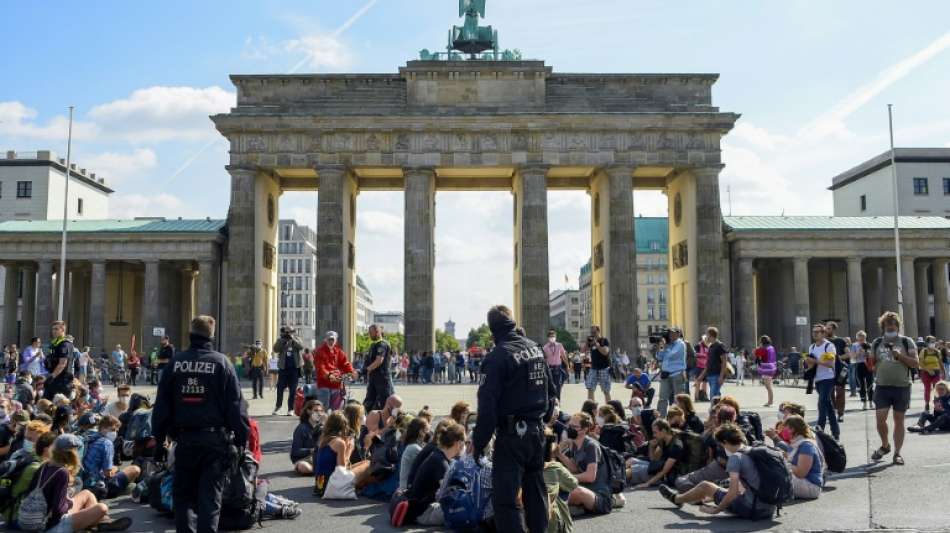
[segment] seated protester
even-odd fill
[[[18,461],[23,456],[27,456],[30,454],[37,455],[36,443],[40,436],[50,431],[51,425],[41,420],[32,420],[25,424],[25,428],[22,433],[22,440],[18,448],[11,453],[9,461]]]
[[[612,406],[604,404],[598,408],[598,415],[597,419],[599,432],[596,436],[601,444],[616,451],[622,455],[627,453],[626,446],[626,439],[627,427],[624,425]]]
[[[70,432],[73,419],[73,411],[71,407],[67,405],[62,405],[55,408],[55,410],[51,430],[58,435]]]
[[[568,504],[582,506],[589,514],[609,514],[613,506],[612,494],[608,482],[608,473],[603,455],[598,442],[590,434],[594,424],[588,413],[581,411],[572,416],[568,429],[568,440],[561,443],[556,458],[574,475],[581,486],[571,492],[568,498]]]
[[[89,406],[92,411],[99,413],[105,408],[106,404],[105,402],[106,398],[103,397],[101,390],[101,383],[97,380],[93,380],[89,382]]]
[[[438,440],[440,436],[451,423],[455,421],[450,418],[443,418],[436,426],[434,431],[425,446],[420,450],[410,466],[407,481],[407,488],[410,485],[422,463],[426,460],[428,456],[438,448]]]
[[[45,532],[62,533],[92,529],[99,531],[123,531],[129,528],[132,521],[128,516],[113,520],[107,516],[108,508],[105,504],[99,503],[94,495],[88,490],[83,490],[69,498],[69,488],[80,467],[77,450],[80,444],[79,438],[71,434],[65,434],[56,438],[52,447],[51,457],[39,467],[31,482],[28,492],[40,487],[45,500],[48,514],[45,527]]]
[[[628,480],[639,485],[635,488],[646,489],[658,483],[665,483],[672,482],[677,471],[678,465],[685,460],[685,453],[682,443],[676,436],[673,428],[667,420],[659,419],[653,423],[654,438],[650,443],[649,460],[631,458],[628,462]]]
[[[630,401],[631,414],[627,421],[627,428],[628,440],[630,440],[635,450],[637,455],[645,455],[649,452],[646,446],[648,439],[643,427],[643,423],[642,414],[644,410],[643,405],[643,401],[639,398],[632,398]]]
[[[639,368],[634,368],[630,375],[625,382],[625,387],[631,391],[631,401],[635,398],[643,400],[645,408],[651,405],[655,392],[651,385],[651,380],[648,374]]]
[[[598,408],[598,403],[594,400],[588,400],[584,401],[582,405],[581,411],[589,415],[593,422],[596,418],[596,412]]]
[[[364,438],[364,447],[367,451],[371,446],[373,438],[381,436],[385,430],[393,425],[400,413],[403,402],[399,396],[392,395],[386,399],[383,409],[369,412],[366,416],[366,420],[365,424],[367,432]]]
[[[619,400],[613,399],[606,402],[606,405],[612,407],[619,418],[621,423],[625,423],[627,418],[626,411],[622,403]]]
[[[449,466],[449,462],[461,454],[465,445],[465,431],[461,425],[451,419],[437,438],[437,448],[426,457],[414,474],[405,493],[405,500],[395,506],[392,517],[392,525],[396,527],[416,523],[426,526],[438,526],[444,524],[442,511],[437,501],[436,495]]]
[[[684,427],[682,428],[697,434],[702,434],[705,429],[704,423],[700,419],[696,413],[692,399],[689,394],[679,394],[675,396],[675,404],[683,411],[684,417]]]
[[[545,436],[544,463],[543,475],[548,495],[549,516],[547,533],[565,533],[573,530],[573,520],[567,502],[559,497],[560,493],[570,493],[579,487],[579,483],[574,475],[570,473],[564,465],[555,459],[558,445],[556,435],[552,432],[547,432]]]
[[[941,381],[936,384],[935,389],[934,407],[932,412],[925,411],[921,415],[917,426],[908,427],[908,431],[914,432],[929,433],[937,431],[950,431],[950,384],[946,381]]]
[[[258,463],[260,466],[263,456],[260,438],[260,430],[256,418],[248,417],[249,430],[248,435],[247,449]],[[249,408],[249,404],[247,400],[243,398],[241,399],[243,412],[247,412]]]
[[[660,494],[679,508],[684,504],[701,504],[701,511],[708,514],[715,515],[727,510],[740,518],[756,520],[770,519],[775,514],[775,506],[758,501],[753,492],[759,488],[760,479],[754,461],[743,452],[747,451],[745,436],[741,428],[733,424],[727,424],[720,427],[715,434],[715,438],[723,447],[729,457],[726,468],[729,478],[729,486],[728,490],[708,481],[704,481],[682,494],[666,485],[660,485]]]
[[[314,440],[314,434],[321,422],[323,406],[316,400],[308,400],[301,410],[298,424],[293,433],[290,455],[291,461],[294,465],[295,472],[299,475],[313,475],[312,459],[315,447]]]
[[[783,422],[791,437],[789,444],[775,443],[786,452],[791,468],[790,467],[793,494],[796,499],[815,499],[819,497],[824,483],[823,472],[823,463],[820,451],[813,432],[802,417],[797,415],[791,415]]]
[[[398,489],[405,490],[408,484],[410,471],[416,458],[423,447],[429,436],[429,423],[425,418],[417,417],[410,421],[407,430],[403,436],[402,449],[400,460]]]
[[[417,413],[416,417],[425,418],[431,425],[434,417],[428,405],[426,405]]]
[[[120,422],[114,417],[106,415],[99,422],[99,431],[90,435],[85,446],[85,454],[82,460],[83,487],[92,490],[102,498],[114,498],[122,494],[130,484],[135,483],[141,474],[141,469],[134,465],[126,467],[121,470],[114,466],[115,453],[114,442],[117,438]]]
[[[9,413],[13,416],[7,416],[6,410],[0,410],[0,418],[6,419],[0,426],[0,461],[5,461],[14,450],[12,448],[15,440],[19,433],[20,426],[25,426],[25,424],[29,419],[27,415],[15,416],[19,413]]]
[[[766,436],[770,438],[776,446],[780,446],[783,442],[787,444],[791,442],[792,438],[791,430],[785,426],[785,422],[788,417],[795,415],[805,418],[805,410],[803,406],[790,402],[783,402],[779,404],[778,420],[774,428],[770,428],[765,431]]]
[[[453,406],[450,411],[449,417],[457,423],[461,425],[463,429],[467,428],[469,415],[471,414],[470,405],[467,401],[458,401]]]
[[[364,475],[369,466],[369,460],[354,464],[350,462],[355,444],[355,436],[353,428],[341,411],[334,411],[327,418],[323,428],[313,462],[315,478],[314,496],[323,497],[327,482],[338,465],[352,471],[357,478]]]
[[[104,409],[105,414],[118,418],[128,410],[131,397],[131,389],[128,385],[122,384],[117,389],[117,399],[107,404]]]
[[[367,449],[364,445],[364,439],[367,434],[365,410],[361,403],[351,401],[344,406],[343,413],[354,436],[354,445],[351,451],[350,463],[356,463],[368,459],[367,453]]]
[[[49,422],[52,426],[52,419],[55,413],[55,408],[53,404],[50,400],[44,398],[38,400],[35,405],[34,410],[34,417],[45,416],[49,418]]]
[[[666,420],[671,426],[674,429],[678,431],[685,429],[685,415],[682,409],[675,405],[673,405],[668,408]]]
[[[710,427],[702,433],[703,444],[706,455],[706,463],[704,467],[676,478],[675,486],[678,491],[684,492],[694,487],[703,481],[708,481],[716,483],[727,478],[728,474],[725,469],[728,459],[723,447],[715,438],[715,431],[724,424],[734,424],[737,416],[735,411],[730,405],[716,405],[709,416]]]
[[[35,443],[35,447],[29,458],[20,459],[27,462],[18,475],[11,479],[10,498],[5,501],[0,501],[0,514],[7,525],[14,524],[18,514],[21,498],[26,497],[34,475],[44,461],[49,460],[54,442],[57,437],[55,433],[48,431],[38,436]],[[3,465],[8,468],[13,465]],[[11,526],[6,529],[16,529]]]
[[[36,396],[35,391],[32,385],[33,381],[31,374],[28,371],[24,370],[19,373],[15,383],[15,386],[13,399],[20,402],[23,406],[28,406],[34,403]]]

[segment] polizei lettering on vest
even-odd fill
[[[216,364],[213,362],[191,361],[176,361],[174,364],[174,373],[181,373],[214,374],[216,371]]]

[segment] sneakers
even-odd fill
[[[868,408],[867,402],[866,401],[862,401],[862,410],[867,410]]]
[[[408,508],[409,504],[407,500],[403,500],[396,504],[391,517],[391,525],[394,527],[402,527]]]
[[[122,518],[113,519],[105,522],[101,522],[95,526],[94,531],[125,531],[131,526],[132,522],[131,518],[127,517],[120,517]]]
[[[272,411],[272,416],[277,416],[279,413],[279,409],[274,409],[273,413]]]
[[[665,484],[661,484],[658,489],[660,495],[678,507],[682,508],[682,504],[677,503],[675,499],[678,494],[678,492],[673,489]]]
[[[626,499],[622,493],[612,494],[612,509],[619,509],[625,507]]]
[[[293,411],[291,410],[287,410],[285,414],[285,416],[293,416]]]
[[[907,427],[907,431],[911,432],[916,433],[922,432],[922,427],[921,427],[917,425],[913,426]]]

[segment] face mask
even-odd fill
[[[735,455],[738,452],[732,451],[731,451],[725,447],[723,448],[727,457],[731,457]]]
[[[360,422],[360,426],[365,426],[366,424],[366,417],[365,415],[361,417]]]
[[[638,407],[635,407],[631,409],[632,412],[632,416],[637,417],[641,415],[642,408]]]
[[[884,336],[890,339],[895,338],[899,335],[897,331],[884,331]]]
[[[396,407],[391,410],[391,415],[392,417],[396,417],[398,416],[400,412],[400,408],[398,407]]]
[[[35,443],[31,441],[27,440],[23,440],[23,449],[31,453],[33,452],[35,447]]]
[[[130,399],[130,396],[126,396],[122,395],[124,396],[118,396],[118,401],[124,403],[128,403]]]
[[[567,433],[567,437],[572,440],[578,438],[579,434],[577,429],[573,427],[568,427],[566,431]]]
[[[936,344],[934,343],[929,343],[928,346],[929,348],[934,349],[936,346]]]
[[[556,341],[556,337],[555,337],[551,336],[553,337],[548,337],[548,342],[550,343],[554,343]]]
[[[786,442],[790,442],[793,437],[792,431],[791,429],[786,427],[787,428],[783,428],[779,435],[782,440]]]
[[[596,416],[598,417],[595,417],[596,424],[599,426],[603,426],[604,424],[604,418],[600,416]]]
[[[561,438],[562,441],[569,440],[569,434],[567,430],[563,430],[565,431],[562,431]]]
[[[320,417],[319,413],[314,412],[310,414],[310,420],[311,424],[316,425],[319,421]]]

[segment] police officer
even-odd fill
[[[366,412],[383,409],[388,398],[394,394],[391,371],[391,348],[389,344],[382,336],[382,328],[374,323],[367,330],[372,341],[366,360],[366,371],[367,387],[366,396],[363,402]]]
[[[47,369],[50,373],[45,383],[44,390],[44,398],[52,400],[56,394],[62,394],[69,397],[74,388],[73,379],[74,346],[70,338],[66,337],[66,324],[62,321],[56,321],[51,324],[51,337],[49,354],[46,360]]]
[[[493,491],[492,495],[497,531],[506,533],[524,531],[525,522],[530,533],[541,533],[547,530],[549,512],[546,489],[543,478],[544,424],[556,407],[556,391],[542,352],[536,344],[517,331],[511,310],[504,306],[495,306],[488,313],[487,320],[496,345],[481,363],[482,382],[478,390],[478,414],[473,440],[475,458],[481,457],[493,434],[495,438],[492,474]],[[523,521],[516,503],[520,488],[526,517]]]
[[[215,319],[209,316],[198,316],[192,320],[190,328],[191,348],[177,354],[161,376],[152,417],[152,426],[156,440],[164,445],[166,435],[176,441],[173,499],[177,532],[217,532],[221,504],[222,490],[227,474],[237,459],[238,449],[246,447],[249,431],[249,423],[235,369],[224,355],[213,350],[212,341],[215,330]],[[193,520],[191,511],[196,508],[197,521]]]

